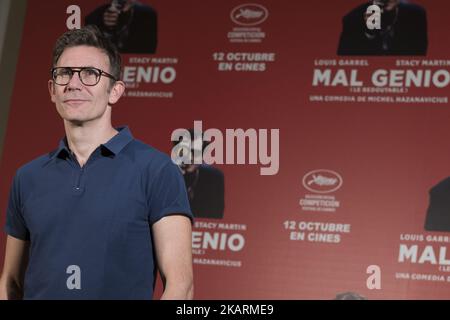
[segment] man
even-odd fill
[[[142,4],[135,0],[114,0],[96,9],[85,18],[85,25],[94,24],[116,45],[121,53],[148,54],[152,54],[156,52],[157,42],[157,14],[155,10],[149,6]]]
[[[426,12],[422,7],[417,5],[403,2],[399,0],[375,0],[359,6],[346,15],[343,19],[343,29],[340,38],[338,50],[338,55],[426,55],[428,45]],[[371,30],[367,28],[366,24],[368,17],[366,10],[372,4],[378,5],[381,10],[381,29],[375,29]]]
[[[427,210],[424,228],[428,231],[450,232],[450,177],[448,177],[441,181],[436,185],[431,188],[429,192],[429,205]]]
[[[180,152],[191,152],[191,159],[190,163],[179,162],[179,165],[184,177],[189,199],[190,206],[195,218],[223,219],[224,215],[224,209],[225,205],[224,196],[225,189],[224,184],[224,176],[221,170],[205,163],[199,164],[194,164],[195,150],[202,154],[207,145],[203,140],[201,132],[195,132],[192,128],[188,130],[192,142],[186,144],[182,141],[174,141],[173,143]],[[199,139],[198,143],[193,142]],[[180,159],[184,156],[180,154]],[[199,148],[195,149],[198,144]]]
[[[34,160],[18,169],[11,190],[5,230],[8,234],[3,272],[0,281],[0,297],[6,299],[22,298],[29,299],[152,299],[157,267],[163,280],[164,290],[162,299],[185,299],[193,297],[193,280],[191,246],[191,214],[183,179],[179,169],[168,156],[135,139],[128,128],[113,128],[111,122],[112,106],[117,103],[124,91],[124,83],[119,80],[121,59],[113,44],[93,25],[78,30],[68,31],[57,40],[53,55],[53,68],[48,85],[50,96],[63,120],[66,136],[55,150]]]

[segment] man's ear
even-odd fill
[[[108,105],[113,105],[118,102],[118,101],[123,94],[125,90],[125,85],[123,81],[116,81],[110,91],[108,103],[110,104]]]
[[[55,103],[55,88],[53,80],[49,80],[48,83],[48,88],[50,96],[52,102]]]

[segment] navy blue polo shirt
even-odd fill
[[[127,127],[118,128],[119,133],[94,151],[84,166],[80,166],[68,148],[65,138],[56,150],[34,160],[17,170],[11,190],[5,229],[8,234],[16,238],[30,241],[29,262],[25,277],[24,299],[152,299],[156,273],[155,255],[152,240],[151,225],[166,215],[179,214],[192,218],[183,178],[179,169],[167,155],[135,139]],[[77,266],[78,272],[73,271],[70,266]]]

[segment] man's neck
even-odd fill
[[[68,146],[75,156],[80,166],[83,167],[91,155],[98,146],[107,142],[119,132],[112,127],[111,123],[106,124],[92,123],[75,124],[65,121],[65,128]]]

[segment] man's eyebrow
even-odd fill
[[[78,67],[72,66],[64,66],[54,67],[57,68],[76,68],[74,69],[81,68],[91,68],[102,69],[100,68],[95,66],[89,65],[85,65],[87,66],[76,66]]]

